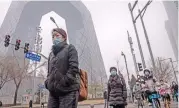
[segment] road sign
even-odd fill
[[[25,57],[28,59],[32,59],[31,60],[40,62],[41,58],[42,57],[36,54],[30,53],[31,52],[27,53],[26,53]]]
[[[44,89],[45,87],[45,85],[40,84],[37,86],[41,89]]]

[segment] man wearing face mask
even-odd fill
[[[68,45],[66,41],[67,40],[67,36],[66,32],[62,29],[61,28],[57,28],[52,30],[52,37],[53,43],[52,50],[49,56],[48,63],[48,71],[47,80],[45,81],[45,85],[49,92],[48,108],[77,108],[78,99],[79,95],[79,91],[80,85],[79,80],[80,82],[78,75],[79,77],[78,59],[78,55],[77,51],[73,45]]]
[[[127,91],[125,81],[122,75],[123,74],[118,73],[120,74],[117,74],[117,68],[115,67],[111,67],[110,70],[111,75],[110,75],[108,83],[108,97],[109,105],[113,107],[114,108],[125,108],[125,105],[127,105],[126,98],[127,100]]]

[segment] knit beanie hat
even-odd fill
[[[111,67],[110,69],[110,73],[113,69],[117,71],[117,68],[115,67]]]
[[[61,28],[55,28],[51,31],[54,32],[55,31],[62,35],[65,39],[66,41],[67,37],[67,33],[65,32],[66,31]]]

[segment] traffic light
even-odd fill
[[[24,53],[28,53],[29,49],[29,43],[25,43],[24,52]]]
[[[138,63],[138,67],[139,71],[143,71],[142,63]]]
[[[17,39],[16,42],[15,46],[15,50],[18,50],[20,47],[20,42],[22,41]]]
[[[10,35],[6,35],[5,39],[4,43],[5,42],[4,46],[7,47],[9,46],[10,42]]]

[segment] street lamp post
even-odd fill
[[[126,68],[127,73],[128,77],[129,82],[130,80],[129,73],[127,63],[125,54],[122,52],[121,51],[121,55],[124,57]]]
[[[58,29],[59,27],[56,22],[54,18],[52,17],[50,17],[50,19],[57,27]]]
[[[126,67],[126,69],[128,77],[128,84],[130,88],[131,98],[132,100],[132,94],[131,81],[129,75],[128,67],[127,63],[126,56],[122,51],[121,54],[124,58]]]

